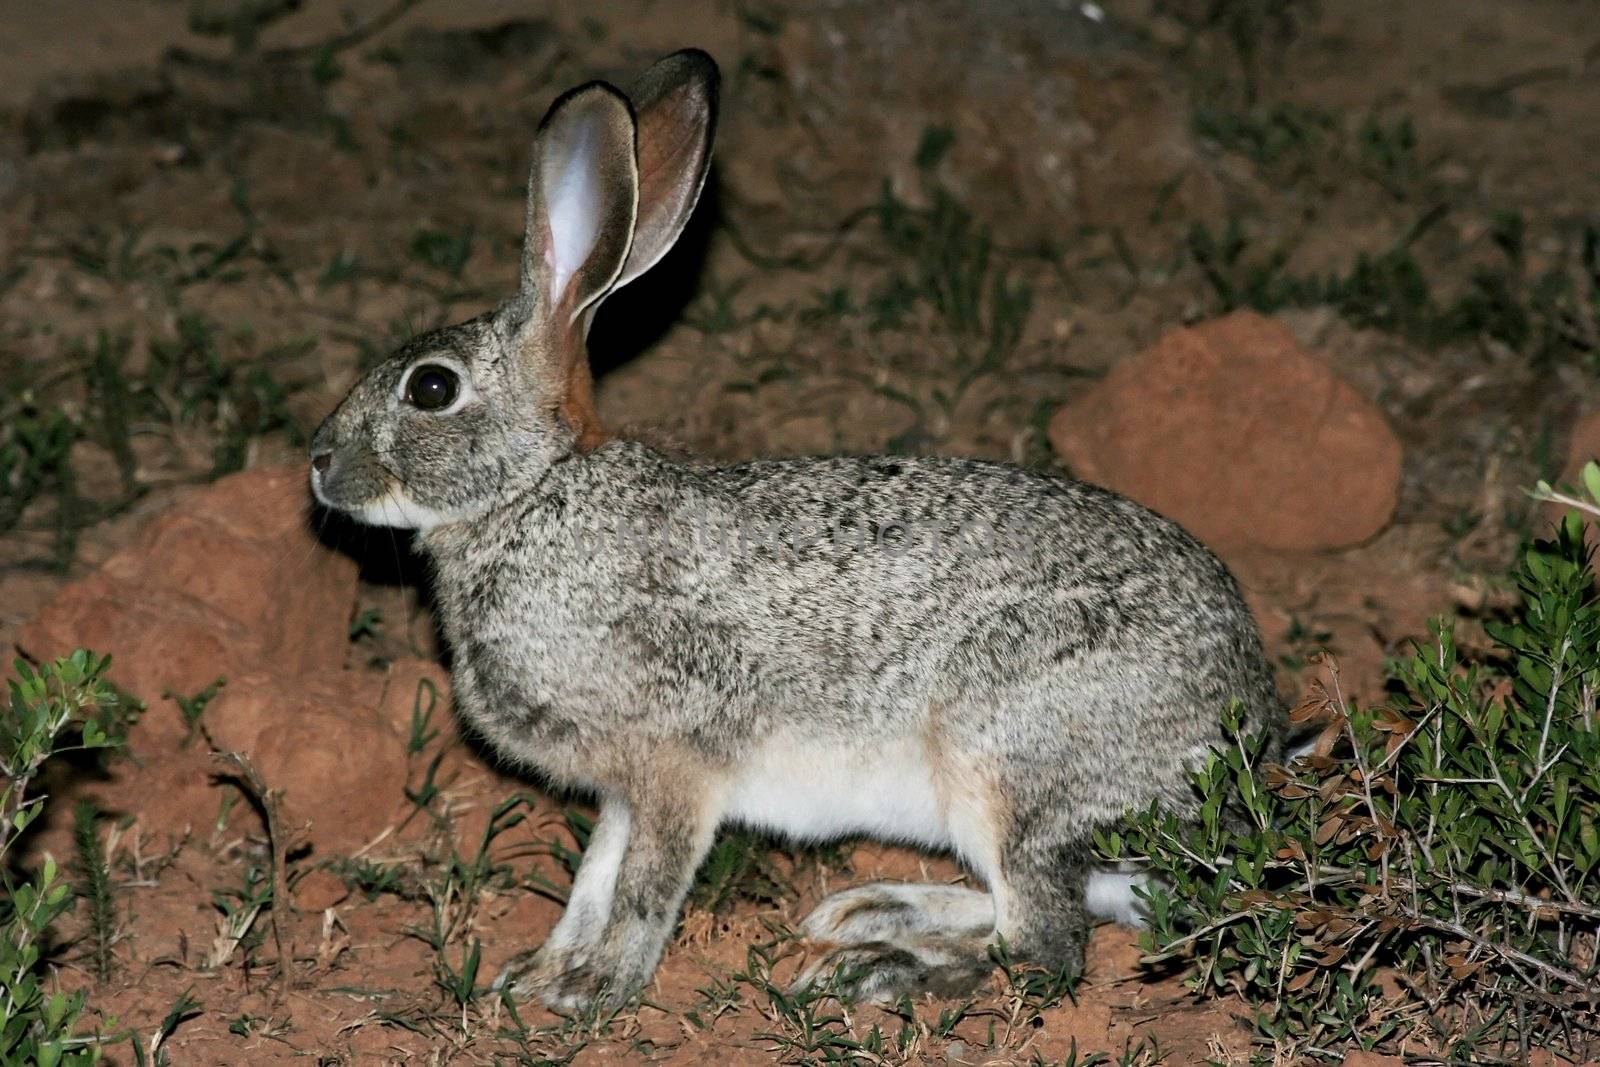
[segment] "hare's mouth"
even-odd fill
[[[345,494],[339,491],[340,483],[349,479],[329,479],[321,468],[313,465],[311,472],[311,486],[314,496],[322,505],[344,513],[364,524],[396,528],[426,530],[453,520],[451,516],[413,499],[401,481],[390,472],[384,472],[380,492],[353,501],[345,499]]]

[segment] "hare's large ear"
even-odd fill
[[[639,190],[637,217],[633,247],[614,287],[624,286],[659,261],[681,234],[699,198],[709,168],[718,101],[719,72],[715,61],[702,50],[688,49],[667,56],[651,66],[629,92],[636,113]]]
[[[547,321],[571,323],[616,284],[632,244],[639,189],[634,120],[628,100],[614,87],[596,81],[568,92],[554,102],[537,132],[528,188],[521,284],[524,296],[551,310]]]

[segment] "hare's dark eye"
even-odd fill
[[[423,411],[436,411],[448,407],[459,395],[459,378],[453,370],[437,365],[424,365],[415,369],[408,380],[406,395],[409,402]]]

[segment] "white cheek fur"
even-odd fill
[[[362,522],[372,525],[425,531],[454,520],[454,516],[415,502],[401,489],[396,487],[380,498],[352,511],[353,515]]]
[[[310,483],[313,495],[316,501],[323,506],[332,508],[336,506],[324,495],[321,474],[313,465],[310,469]]]

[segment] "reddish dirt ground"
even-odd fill
[[[554,924],[569,877],[575,810],[461,743],[449,721],[448,678],[413,558],[390,534],[314,531],[299,472],[305,437],[371,359],[415,331],[481,311],[514,277],[528,136],[556,92],[594,76],[624,79],[658,54],[692,43],[716,54],[727,77],[714,183],[682,247],[602,318],[594,334],[600,406],[610,423],[716,456],[874,450],[972,454],[1092,472],[1208,528],[1245,586],[1288,691],[1318,679],[1309,653],[1331,648],[1347,694],[1379,699],[1385,661],[1440,613],[1473,620],[1503,595],[1510,551],[1542,519],[1521,490],[1586,456],[1599,438],[1572,429],[1600,396],[1592,360],[1538,359],[1482,338],[1427,339],[1305,300],[1271,315],[1294,359],[1230,360],[1260,340],[1225,334],[1206,390],[1140,361],[1162,336],[1228,310],[1194,251],[1194,229],[1240,225],[1253,262],[1280,248],[1294,276],[1329,275],[1407,235],[1441,302],[1497,260],[1494,219],[1521,214],[1528,277],[1562,265],[1576,220],[1600,218],[1600,32],[1583,4],[1328,0],[1262,32],[1251,77],[1217,34],[1190,31],[1187,4],[865,4],[428,2],[306,3],[237,54],[226,39],[192,32],[187,5],[167,0],[86,0],[69,8],[0,0],[9,60],[0,71],[0,361],[7,420],[53,404],[84,428],[68,455],[76,512],[42,491],[0,540],[0,640],[40,656],[81,644],[117,654],[116,681],[150,705],[109,772],[52,779],[53,817],[28,847],[71,864],[70,799],[98,800],[118,890],[114,973],[97,984],[80,958],[81,918],[67,920],[56,977],[173,1063],[705,1062],[1062,1063],[1095,1051],[1136,1063],[1247,1063],[1262,1053],[1241,1002],[1191,997],[1177,973],[1142,970],[1132,932],[1098,928],[1076,999],[1042,1007],[1003,981],[969,1006],[926,1000],[906,1014],[819,1004],[817,1028],[771,994],[805,955],[791,928],[828,889],[861,879],[961,877],[950,860],[867,844],[768,859],[691,905],[643,1008],[604,1025],[452,997],[438,979],[481,943],[480,983]],[[1337,396],[1360,441],[1270,428],[1281,463],[1226,465],[1252,435],[1186,433],[1181,458],[1216,450],[1215,489],[1182,514],[1194,474],[1130,448],[1117,464],[1067,445],[1051,416],[1170,435],[1237,416],[1231,382],[1246,382],[1266,413]],[[212,748],[243,752],[281,802],[273,829],[290,852],[291,899],[228,934],[227,912],[272,858],[263,815]],[[1207,112],[1273,108],[1321,115],[1280,147],[1252,149],[1200,121]],[[484,878],[461,895],[441,872],[475,856],[495,806],[521,794],[520,822],[492,839]],[[975,324],[916,293],[951,268],[979,272]],[[117,351],[132,398],[117,409],[92,371],[97,351]],[[894,211],[945,212],[945,243],[896,231]],[[192,732],[166,692],[191,695],[227,678]],[[158,1023],[187,990],[197,1009],[162,1039]],[[440,696],[424,736],[413,737],[414,708]],[[997,312],[1007,285],[1030,299]]]

